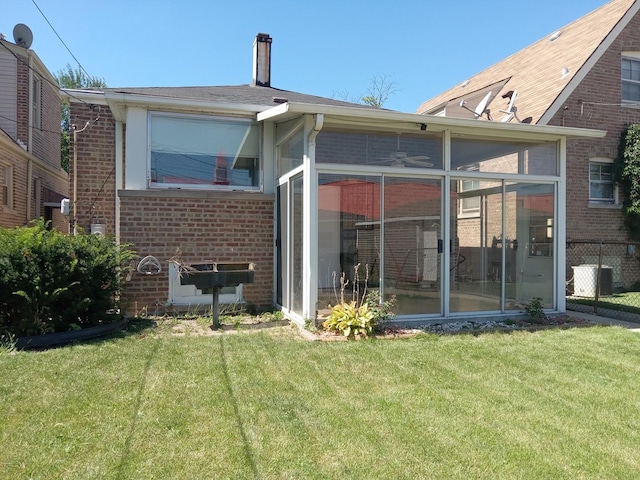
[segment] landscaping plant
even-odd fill
[[[0,334],[10,334],[20,336],[58,332],[98,325],[110,321],[109,312],[116,312],[119,306],[117,296],[134,253],[125,246],[116,245],[112,238],[96,235],[84,235],[70,236],[54,230],[48,230],[46,222],[39,220],[31,226],[0,230],[0,322]]]
[[[365,266],[365,277],[363,283],[363,291],[360,293],[360,263],[354,267],[354,278],[352,283],[347,279],[344,271],[340,277],[340,297],[335,289],[336,275],[334,271],[334,288],[337,304],[331,307],[331,312],[328,318],[322,322],[322,326],[329,331],[337,332],[347,337],[352,338],[359,335],[369,336],[381,322],[392,316],[391,309],[394,303],[394,299],[381,303],[379,291],[375,290],[368,291],[368,266]],[[345,289],[351,284],[351,301],[345,301]]]

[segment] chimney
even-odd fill
[[[253,85],[269,87],[271,86],[270,76],[271,66],[271,46],[272,40],[268,33],[258,33],[255,39],[253,49]]]

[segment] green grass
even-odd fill
[[[603,308],[640,314],[640,292],[626,292],[624,293],[616,293],[612,295],[599,297],[598,302],[598,306]],[[591,306],[595,305],[595,298],[589,298],[567,297],[568,302]]]
[[[238,479],[362,478],[525,479],[640,478],[640,335],[619,328],[596,327],[592,328],[468,336],[423,336],[412,339],[345,342],[305,342],[283,327],[269,332],[238,333],[204,337],[172,337],[153,328],[123,337],[40,352],[0,351],[0,468],[2,479],[44,478],[179,479],[221,478]]]

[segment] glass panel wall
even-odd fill
[[[302,174],[293,178],[290,183],[290,202],[291,206],[290,229],[291,240],[290,249],[291,263],[289,273],[291,280],[291,287],[289,300],[291,310],[296,313],[302,315],[303,311],[303,244],[304,240],[303,235],[303,226],[304,222],[303,207],[303,192],[304,184]]]
[[[384,230],[384,296],[386,301],[395,296],[397,301],[395,311],[396,315],[420,314],[439,314],[441,310],[441,256],[438,246],[442,246],[441,237],[441,181],[437,179],[384,176],[384,208],[383,212]]]
[[[443,151],[442,136],[424,133],[416,134],[401,134],[360,133],[329,131],[323,131],[318,134],[316,142],[316,164],[322,164],[326,163],[358,165],[367,165],[381,167],[404,167],[426,169],[443,169]]]
[[[473,189],[467,188],[466,179],[457,179],[450,182],[456,208],[452,208],[451,229],[452,240],[450,309],[451,313],[478,311],[493,311],[501,309],[502,263],[503,235],[502,226],[503,204],[503,195],[502,182],[490,180],[478,180]],[[465,207],[472,203],[478,205],[475,212],[468,211]],[[476,199],[470,203],[468,199]]]
[[[380,243],[381,177],[371,176],[320,174],[318,188],[318,307],[320,315],[328,313],[328,305],[335,305],[341,298],[341,274],[349,282],[344,292],[346,302],[351,300],[354,289],[364,293],[364,283],[370,289],[379,288],[380,268]]]
[[[304,139],[303,130],[301,128],[288,139],[279,146],[277,168],[278,166],[278,175],[281,176],[303,164],[304,150]]]
[[[555,307],[553,293],[556,287],[554,276],[554,262],[555,188],[552,184],[508,183],[506,187],[510,200],[509,214],[507,218],[507,228],[516,231],[517,249],[513,257],[515,265],[511,270],[514,274],[515,289],[507,291],[507,308],[519,309],[533,298],[538,297],[542,299],[542,303],[545,308]]]
[[[493,139],[464,138],[452,137],[451,144],[452,170],[534,175],[548,175],[553,176],[558,175],[558,146],[556,142],[518,142]]]

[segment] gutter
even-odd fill
[[[447,130],[454,132],[472,133],[493,136],[503,135],[507,133],[518,134],[521,138],[523,134],[573,138],[603,138],[607,131],[601,130],[526,124],[517,124],[418,114],[404,113],[378,109],[288,102],[256,114],[258,121],[270,120],[283,121],[305,114],[324,114],[325,123],[357,124],[361,126],[371,126],[383,127],[387,124],[394,122],[400,123],[403,129],[420,131],[422,125],[426,125],[426,130],[430,132],[439,132]]]

